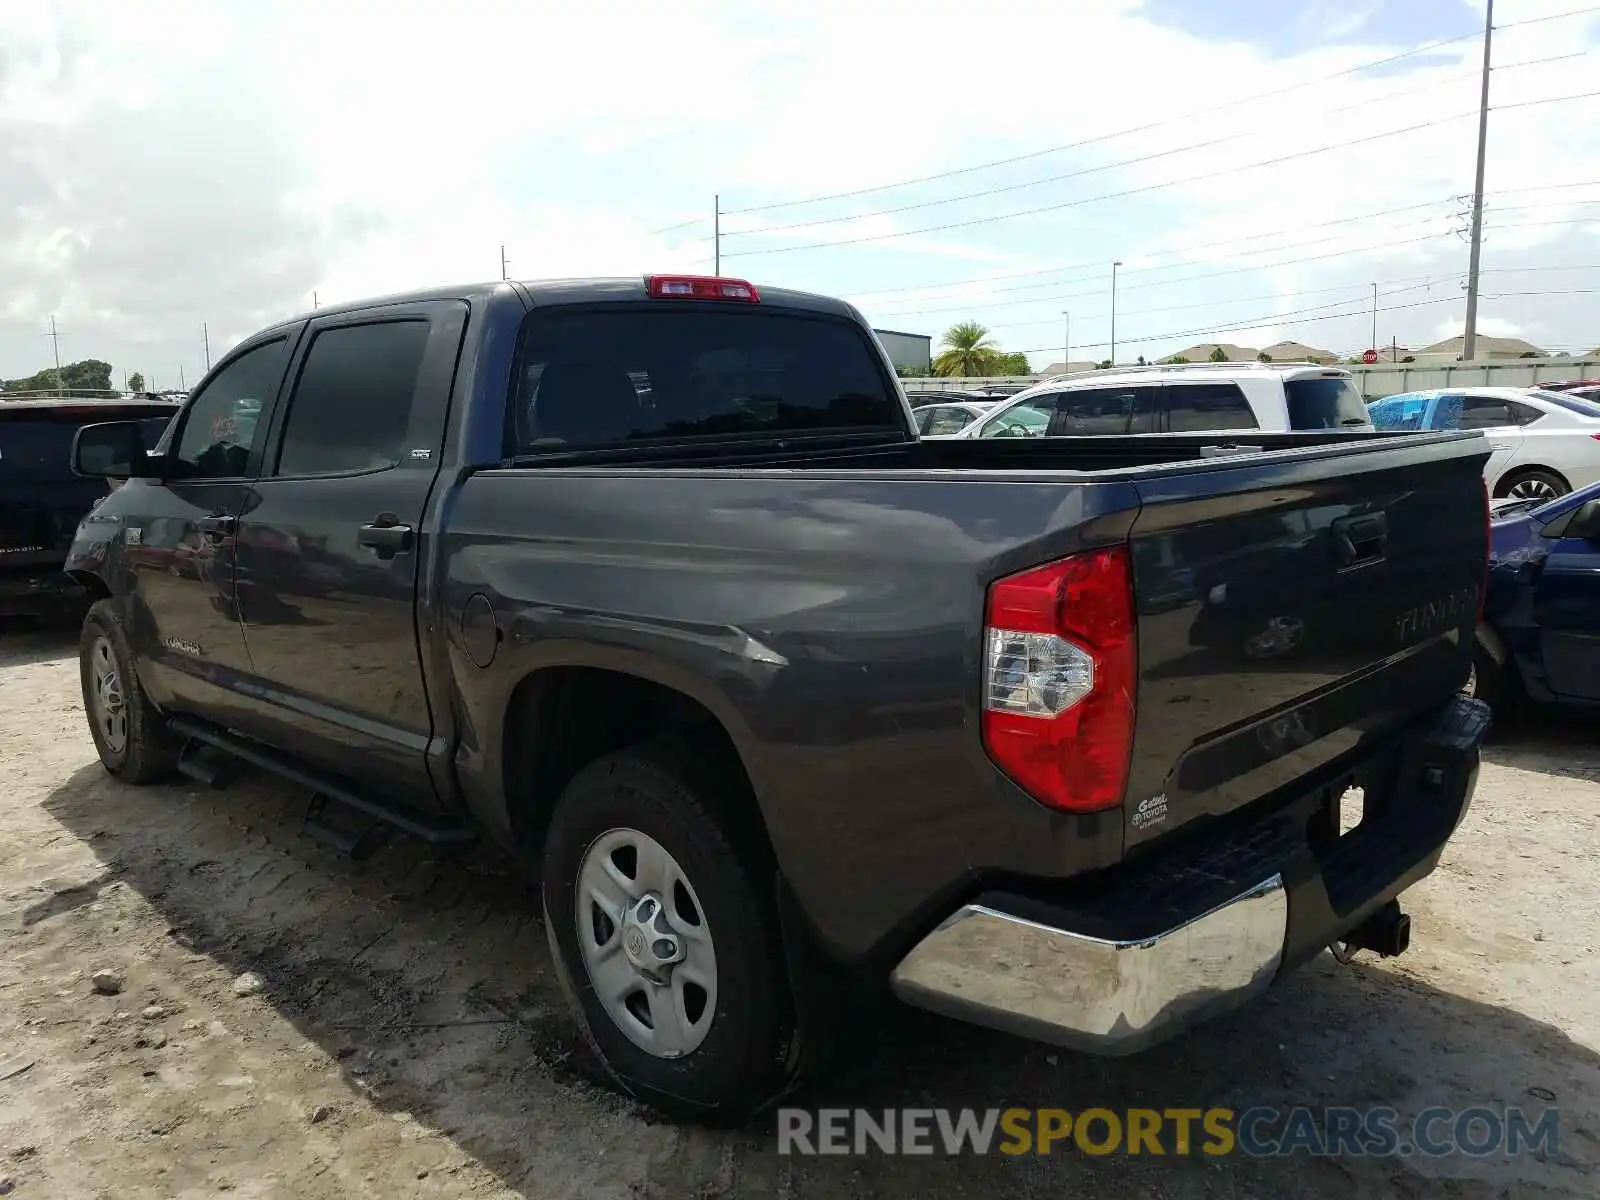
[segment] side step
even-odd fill
[[[173,731],[202,745],[194,748],[186,747],[178,766],[182,773],[216,788],[226,784],[226,764],[216,765],[217,753],[248,762],[312,790],[314,797],[305,818],[306,833],[358,858],[372,851],[382,839],[373,840],[370,833],[351,834],[326,820],[330,802],[373,818],[433,845],[462,845],[477,840],[472,827],[457,819],[373,799],[345,785],[317,774],[276,751],[245,738],[185,717],[172,717],[168,725]]]

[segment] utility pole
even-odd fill
[[[500,245],[500,253],[502,274],[501,277],[503,281],[508,280],[508,273],[505,243]]]
[[[1110,348],[1109,361],[1112,367],[1115,368],[1116,346],[1116,305],[1117,271],[1122,264],[1121,260],[1116,260],[1112,266],[1110,325]]]
[[[179,370],[180,372],[180,391],[186,391],[187,389],[182,365],[180,364]]]
[[[1480,107],[1471,229],[1466,309],[1462,359],[1469,362],[1475,357],[1482,233],[1482,224],[1491,64],[1491,50],[1494,0],[1487,0],[1483,48]]]
[[[209,343],[208,324],[203,322],[202,328],[205,360],[205,368],[208,373],[211,366],[211,359],[209,351]]]
[[[1376,352],[1377,346],[1378,298],[1378,285],[1376,281],[1371,284],[1373,296],[1372,318],[1370,347]]]
[[[314,290],[312,294],[313,296],[313,307],[315,311],[319,307],[318,300],[318,293]]]
[[[714,275],[720,277],[720,194],[715,194],[714,199]]]
[[[61,367],[59,351],[59,336],[53,312],[50,316],[51,331],[49,335],[52,339],[54,351],[55,372],[56,388],[58,397],[64,397],[63,380],[61,374]]]
[[[1064,319],[1064,348],[1063,373],[1070,373],[1070,312],[1065,310],[1062,314]]]

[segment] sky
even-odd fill
[[[737,0],[579,4],[146,0],[0,0],[0,377],[23,377],[51,363],[53,314],[63,362],[96,356],[161,388],[194,383],[212,358],[255,329],[321,303],[499,276],[503,244],[511,275],[527,279],[713,269],[713,207],[720,204],[722,274],[849,297],[878,327],[933,334],[971,318],[1040,367],[1063,356],[1100,359],[1110,354],[1113,261],[1119,362],[1216,340],[1260,347],[1285,337],[1347,354],[1371,344],[1376,282],[1378,343],[1416,347],[1462,331],[1484,7],[1452,0],[1018,0],[776,4]],[[1600,11],[1574,0],[1498,0],[1493,51],[1480,331],[1578,352],[1600,345]]]

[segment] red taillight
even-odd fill
[[[653,276],[646,276],[647,294],[653,298],[670,298],[739,301],[759,304],[759,292],[753,284],[742,280],[701,276]]]
[[[989,757],[1016,783],[1041,803],[1066,811],[1090,812],[1120,805],[1127,783],[1134,724],[1137,660],[1130,562],[1126,546],[1090,551],[996,581],[989,590],[986,602],[982,734]]]

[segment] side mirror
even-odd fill
[[[74,438],[71,463],[74,471],[81,476],[122,479],[153,476],[159,474],[144,447],[142,426],[138,421],[125,420],[85,425],[79,429]]]

